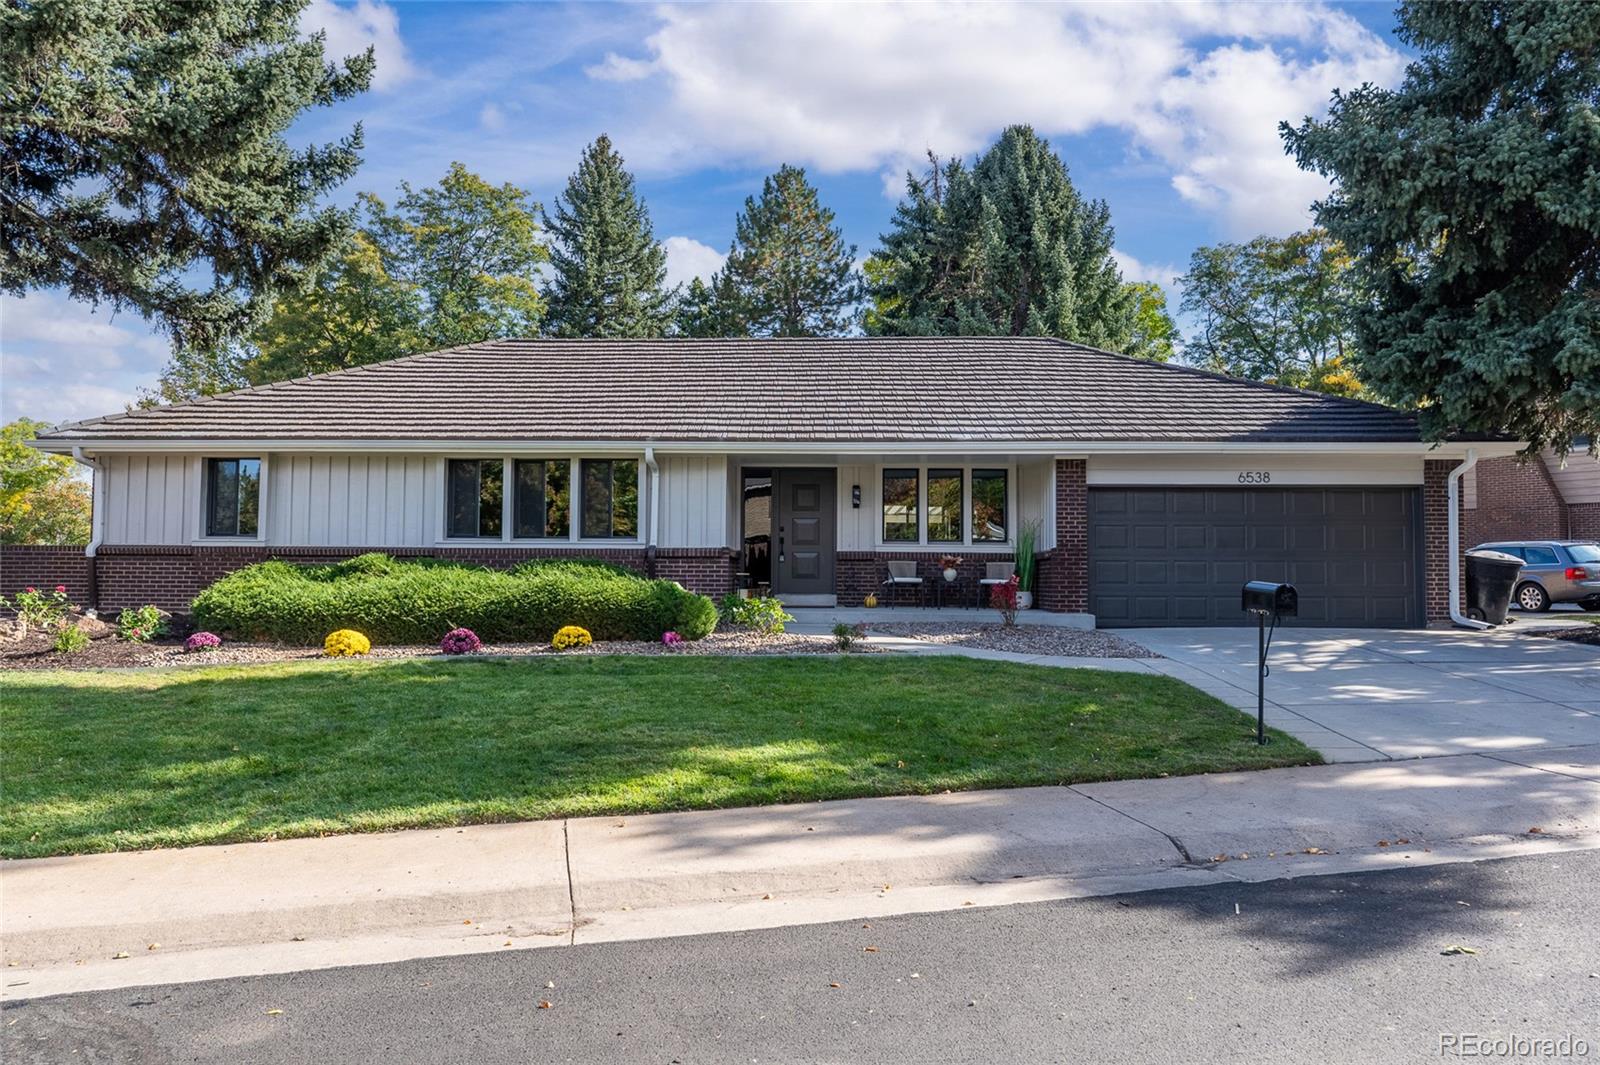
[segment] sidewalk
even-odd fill
[[[92,989],[388,961],[405,958],[753,928],[1234,880],[1250,880],[1600,846],[1600,745],[1498,755],[1473,755],[1177,778],[703,812],[580,819],[0,863],[0,943],[6,963],[2,999],[16,999]]]

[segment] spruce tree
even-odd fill
[[[1401,3],[1398,35],[1419,54],[1397,90],[1367,86],[1335,95],[1327,119],[1281,129],[1300,165],[1332,178],[1335,191],[1314,207],[1318,220],[1352,256],[1364,304],[1355,319],[1357,373],[1370,389],[1389,402],[1418,409],[1425,431],[1435,439],[1459,432],[1503,433],[1559,451],[1600,441],[1600,4],[1523,3],[1500,0],[1473,4]]]
[[[832,210],[821,205],[816,189],[808,182],[803,169],[785,165],[765,180],[760,198],[750,197],[736,220],[736,235],[723,269],[712,282],[711,293],[720,323],[740,322],[751,335],[788,337],[845,335],[854,325],[864,291],[854,265],[855,245],[846,245]]]
[[[664,334],[673,320],[674,293],[665,287],[666,253],[654,237],[646,206],[635,190],[635,182],[604,133],[585,152],[563,195],[555,201],[555,214],[544,213],[544,224],[553,241],[550,251],[552,278],[546,288],[546,331],[560,337],[656,337]]]
[[[296,288],[339,252],[350,226],[345,212],[321,202],[353,173],[359,163],[360,127],[333,143],[290,145],[286,132],[309,110],[355,96],[368,87],[375,67],[372,52],[346,59],[324,55],[325,35],[303,36],[298,23],[304,0],[190,0],[176,4],[138,0],[0,4],[0,65],[6,84],[0,95],[0,157],[5,160],[0,212],[0,290],[14,294],[59,286],[79,300],[137,310],[180,345],[210,346],[245,332],[281,293]]]
[[[1134,342],[1137,293],[1124,285],[1111,253],[1114,233],[1105,201],[1085,200],[1072,184],[1065,163],[1029,127],[1013,126],[969,168],[959,159],[942,163],[935,158],[927,177],[908,176],[907,191],[874,258],[883,263],[872,291],[875,307],[869,319],[875,332],[891,335],[1048,335],[1120,351]]]

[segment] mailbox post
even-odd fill
[[[1246,613],[1255,615],[1258,620],[1258,705],[1257,744],[1268,744],[1264,720],[1264,684],[1269,671],[1267,660],[1272,633],[1282,617],[1297,616],[1298,594],[1291,584],[1262,581],[1249,581],[1243,587],[1241,599],[1242,608]],[[1271,632],[1267,626],[1271,617]]]

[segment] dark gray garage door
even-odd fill
[[[1090,610],[1103,626],[1208,625],[1245,623],[1239,607],[1241,584],[1252,579],[1292,582],[1299,592],[1299,624],[1388,627],[1421,625],[1419,492],[1410,488],[1307,489],[1094,488],[1089,489]]]

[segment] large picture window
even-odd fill
[[[927,509],[927,535],[930,543],[960,543],[963,539],[963,471],[959,469],[935,469],[928,470]]]
[[[259,525],[260,460],[256,458],[212,458],[206,460],[206,536],[257,537]]]
[[[638,535],[638,462],[634,460],[604,460],[584,459],[581,463],[582,489],[581,537],[588,539],[636,539]]]
[[[903,542],[915,542],[919,539],[918,514],[919,470],[913,469],[887,469],[883,471],[882,512],[883,538],[886,543]]]
[[[1007,510],[1008,480],[1007,471],[1003,469],[973,469],[972,475],[971,520],[971,538],[974,543],[989,542],[1005,542],[1007,538]]]
[[[448,462],[448,522],[447,535],[452,538],[502,538],[504,462],[498,459],[453,459]]]
[[[521,538],[568,539],[570,535],[570,461],[565,459],[540,459],[536,460],[516,460],[514,464],[514,537]]]

